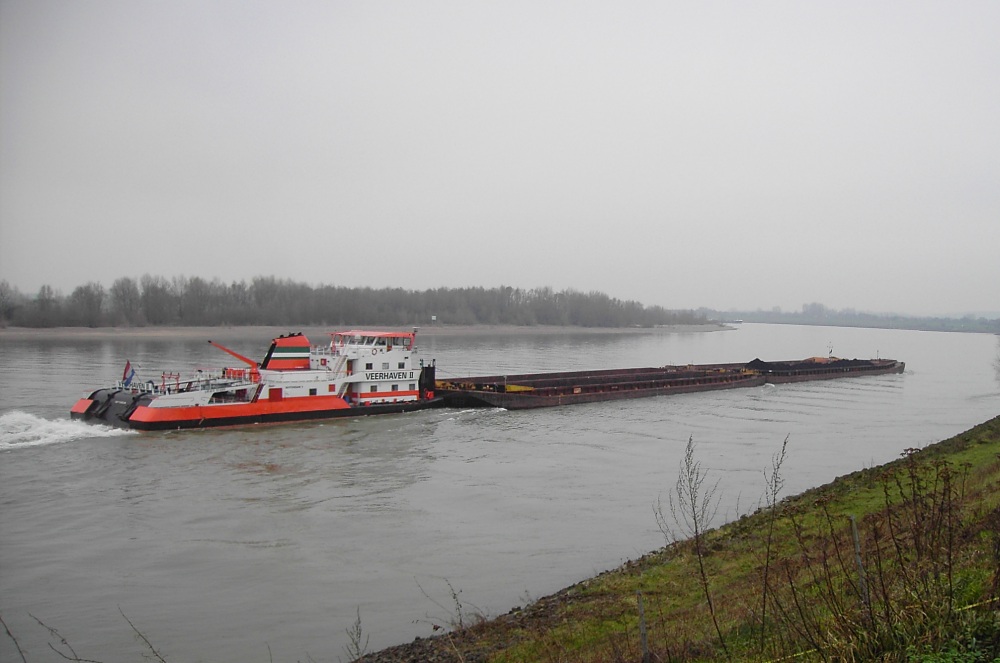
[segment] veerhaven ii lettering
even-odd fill
[[[414,379],[415,371],[399,371],[397,372],[366,372],[365,375],[366,380],[370,381],[393,380],[397,380]]]

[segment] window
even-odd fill
[[[390,366],[389,362],[385,362],[383,363],[382,364],[382,370],[386,370],[385,371],[389,370],[389,366]]]
[[[405,369],[405,362],[399,362],[398,365],[398,369]]]
[[[412,391],[416,391],[417,388],[415,383],[410,383],[409,386],[409,390]]]
[[[369,370],[369,371],[373,369],[373,363],[366,363],[365,366],[365,370]]]
[[[393,384],[391,387],[391,391],[393,391],[394,392],[399,391],[399,387],[397,384]]]
[[[317,395],[317,389],[315,388],[310,388],[309,390],[309,394],[310,396],[314,396]]]
[[[374,393],[377,392],[378,388],[377,385],[372,385],[370,388],[370,392]]]

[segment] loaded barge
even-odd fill
[[[512,375],[458,378],[436,381],[436,393],[444,399],[445,405],[460,407],[496,407],[510,410],[539,408],[582,403],[747,387],[794,382],[899,373],[906,369],[903,362],[890,359],[852,360],[817,357],[798,361],[765,362],[757,359],[745,364],[719,364]]]

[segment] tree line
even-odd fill
[[[991,319],[981,316],[966,315],[962,317],[918,316],[861,312],[854,309],[834,309],[817,302],[803,304],[801,311],[783,311],[779,308],[768,310],[722,312],[705,309],[697,310],[707,317],[722,320],[741,319],[746,322],[781,324],[813,325],[893,329],[908,329],[928,331],[975,332],[1000,334],[1000,318]]]
[[[266,275],[229,283],[197,277],[176,277],[172,279],[146,274],[140,278],[120,277],[108,289],[96,281],[80,285],[67,296],[44,284],[35,295],[25,295],[5,281],[0,281],[0,324],[23,327],[186,326],[295,325],[340,326],[359,324],[372,325],[485,324],[620,327],[705,323],[706,315],[690,311],[679,311],[613,298],[601,292],[555,291],[551,288],[522,289],[509,286],[429,289],[420,291],[392,288],[358,288],[330,285],[315,286]]]

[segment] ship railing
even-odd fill
[[[218,371],[198,371],[194,376],[182,377],[180,373],[170,372],[161,372],[159,382],[151,379],[143,381],[134,379],[127,384],[120,379],[115,385],[116,389],[136,394],[164,395],[217,388],[231,388],[242,385],[251,385],[258,384],[261,379],[260,373],[255,369],[226,368]]]
[[[311,349],[311,354],[312,356],[321,360],[328,359],[327,364],[332,359],[343,355],[343,348],[327,346],[313,346]]]
[[[261,378],[259,371],[255,368],[225,368],[222,372],[221,378],[227,380],[245,381],[251,383],[259,383]]]
[[[346,345],[340,345],[327,350],[332,357],[355,357],[366,352],[370,352],[370,348],[365,348],[355,345],[348,344]]]
[[[364,357],[369,355],[403,349],[416,355],[418,350],[414,344],[365,342],[347,342],[343,343],[334,343],[328,346],[314,346],[311,353],[317,357],[330,356]]]
[[[349,358],[343,348],[335,348],[331,349],[329,346],[314,346],[311,351],[311,358],[317,360],[318,368],[328,370],[335,374],[344,373],[346,364]]]
[[[312,354],[319,358],[332,358],[348,356],[352,350],[357,349],[352,344],[333,344],[325,346],[314,346],[312,349]]]
[[[161,395],[173,393],[179,390],[173,386],[155,382],[153,380],[141,381],[134,380],[127,385],[122,381],[116,382],[116,388],[134,394],[140,394]]]
[[[144,382],[133,380],[127,384],[123,381],[118,381],[115,385],[116,389],[129,392],[135,394],[151,394],[158,395],[162,393],[159,385],[151,381]]]

